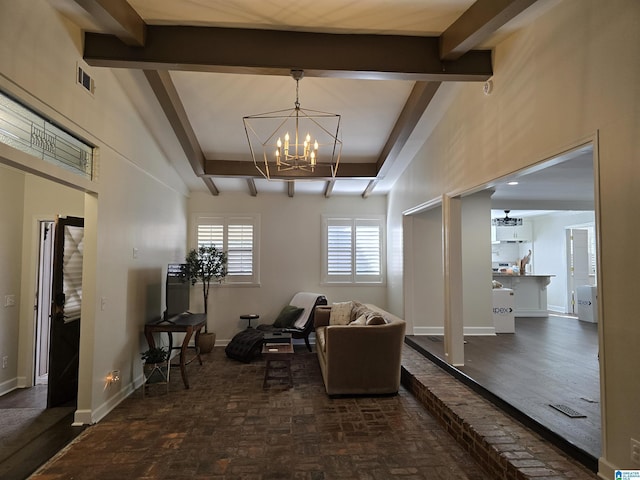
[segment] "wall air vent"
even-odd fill
[[[510,210],[504,210],[505,214],[505,218],[496,218],[492,219],[492,225],[497,226],[519,226],[523,224],[523,218],[513,218],[508,216]]]
[[[87,72],[85,68],[78,64],[77,69],[77,83],[82,87],[88,92],[93,95],[95,91],[95,84],[94,80]]]

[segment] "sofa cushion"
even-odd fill
[[[349,301],[350,302],[345,302],[333,303],[331,309],[329,324],[332,325],[348,325],[351,320],[351,313],[353,305],[353,302]]]
[[[288,305],[283,308],[278,316],[274,322],[274,327],[281,328],[288,328],[292,326],[298,318],[304,309],[292,305]]]
[[[315,330],[316,343],[316,347],[318,351],[326,352],[326,327],[320,327]]]
[[[367,318],[365,314],[362,315],[361,315],[356,319],[349,324],[350,325],[366,325]]]

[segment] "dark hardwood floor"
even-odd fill
[[[580,321],[571,317],[551,316],[547,318],[516,318],[516,333],[491,336],[465,336],[465,366],[457,368],[460,373],[514,409],[562,438],[596,460],[601,454],[601,424],[597,325]],[[444,359],[442,337],[422,336],[409,336],[408,340],[440,360]],[[573,418],[551,407],[550,404],[563,405],[586,417]]]
[[[0,397],[0,414],[6,420],[14,416],[16,421],[10,421],[11,427],[10,432],[0,431],[0,479],[5,480],[23,480],[29,477],[37,468],[48,460],[78,435],[85,428],[72,426],[75,408],[71,406],[57,407],[53,409],[46,409],[47,386],[36,386],[31,388],[18,389]]]

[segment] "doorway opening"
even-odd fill
[[[54,222],[50,220],[41,220],[39,224],[39,235],[38,274],[37,283],[35,313],[35,352],[34,385],[48,385],[49,360],[49,348],[51,321],[51,300],[53,265],[53,230]]]

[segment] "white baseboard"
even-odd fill
[[[463,332],[464,336],[496,336],[495,327],[464,327]],[[444,336],[444,327],[414,327],[414,335],[419,335]]]
[[[79,409],[74,412],[74,421],[72,426],[78,426],[89,425],[93,424],[91,410],[83,410]]]
[[[4,395],[18,388],[18,383],[17,378],[13,378],[1,383],[0,384],[0,396]]]
[[[600,457],[598,463],[598,471],[597,473],[598,477],[604,480],[614,480],[615,470],[618,470],[619,468],[615,466],[610,464],[604,457]]]
[[[91,425],[100,421],[114,409],[124,400],[135,391],[134,385],[142,385],[142,374],[140,377],[132,384],[125,385],[117,392],[101,405],[92,410],[88,409],[79,409],[75,411],[73,426]]]

